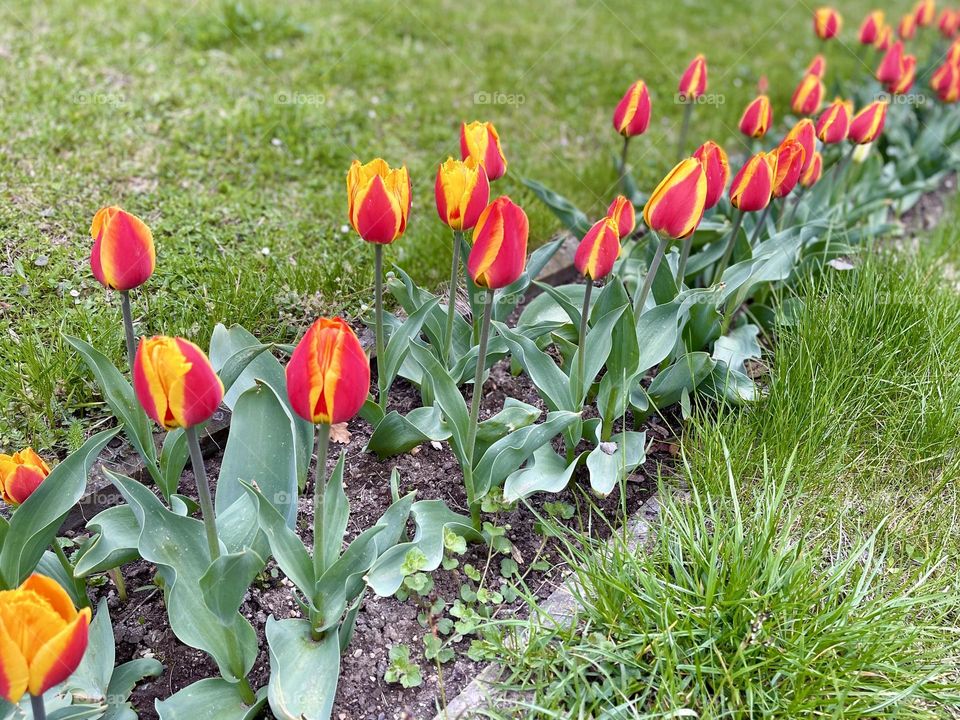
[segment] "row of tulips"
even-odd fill
[[[614,110],[613,125],[624,141],[618,170],[622,191],[595,223],[553,192],[526,182],[580,237],[572,263],[585,282],[543,290],[511,328],[505,321],[561,241],[546,244],[528,255],[529,225],[524,210],[508,196],[492,197],[493,184],[508,171],[499,135],[489,121],[461,125],[460,157],[440,163],[435,180],[436,213],[453,234],[450,292],[444,299],[416,287],[400,268],[385,276],[382,249],[405,234],[413,201],[409,172],[379,159],[351,164],[346,181],[348,215],[355,232],[374,249],[376,389],[371,391],[371,361],[349,324],[339,318],[318,318],[295,347],[262,344],[241,328],[217,328],[208,353],[183,337],[137,337],[130,297],[157,269],[152,231],[141,219],[115,206],[100,209],[91,224],[91,273],[120,296],[129,368],[126,375],[82,339],[67,338],[86,360],[129,442],[140,454],[160,493],[116,473],[107,473],[126,502],[90,520],[91,538],[70,560],[55,536],[68,508],[80,495],[93,460],[118,430],[102,432],[53,469],[31,449],[0,457],[0,495],[14,512],[0,523],[0,697],[15,705],[28,697],[35,718],[44,718],[44,694],[68,681],[83,659],[91,613],[83,580],[109,571],[123,594],[121,566],[140,557],[156,565],[173,631],[183,643],[209,653],[221,673],[156,704],[162,718],[220,708],[225,718],[248,717],[268,702],[277,717],[327,718],[338,680],[328,669],[340,662],[367,590],[391,596],[410,572],[436,570],[450,534],[478,543],[491,540],[481,511],[486,497],[513,502],[534,492],[559,492],[584,468],[594,491],[605,494],[644,459],[646,435],[626,427],[698,392],[716,400],[744,401],[755,394],[744,363],[760,355],[756,339],[769,295],[790,282],[805,257],[825,260],[845,250],[832,236],[850,237],[890,205],[880,188],[881,211],[860,211],[876,184],[870,177],[850,186],[849,163],[882,140],[890,98],[874,96],[855,111],[853,99],[839,98],[823,107],[827,61],[819,54],[805,71],[790,104],[796,120],[777,145],[744,158],[735,174],[725,149],[710,139],[686,156],[693,108],[707,90],[707,60],[699,54],[681,76],[677,96],[686,103],[677,164],[648,195],[638,192],[628,164],[630,142],[650,127],[652,93],[641,79],[632,84]],[[428,441],[447,442],[462,471],[469,518],[436,501],[400,494],[396,470],[391,480],[393,502],[379,520],[345,545],[349,506],[343,487],[344,455],[326,477],[330,428],[359,414],[375,428],[367,449],[385,458]],[[254,629],[238,611],[247,587],[271,556],[291,582],[304,617],[267,622],[271,681],[257,690],[247,679],[259,650]],[[917,30],[934,24],[935,4],[924,0],[898,25],[896,41],[880,10],[869,14],[859,29],[859,42],[882,53],[876,74],[880,89],[895,96],[911,91],[918,73],[916,55],[905,51]],[[549,413],[513,399],[481,423],[484,377],[494,363],[508,357],[530,376]],[[960,14],[946,8],[936,24],[951,44],[930,85],[945,104],[960,96]],[[234,414],[215,493],[206,476],[199,430],[225,404]],[[773,103],[762,93],[745,108],[738,127],[758,144],[775,128]],[[316,455],[310,549],[294,533],[309,463]],[[398,376],[419,387],[424,405],[404,416],[389,407],[389,389]],[[840,35],[840,13],[825,7],[814,12],[814,32],[825,41]],[[196,479],[196,500],[178,493],[179,478],[189,459]],[[461,273],[465,274],[471,313],[457,308]],[[166,432],[159,454],[148,418]],[[385,289],[404,312],[386,311]],[[751,307],[735,326],[735,313],[751,299]],[[418,527],[413,539],[405,537],[408,518]],[[469,404],[458,387],[473,382]],[[896,191],[904,198],[916,184]]]

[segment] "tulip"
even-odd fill
[[[705,211],[713,208],[722,196],[729,178],[729,166],[727,154],[715,141],[707,141],[695,151],[693,157],[700,161],[706,177],[707,189],[705,201]]]
[[[892,40],[893,30],[890,25],[884,25],[879,32],[874,47],[880,51],[886,51],[892,46],[893,38]]]
[[[647,86],[643,80],[637,80],[628,89],[616,107],[613,117],[613,125],[617,132],[626,138],[643,134],[648,128],[651,115],[651,103]]]
[[[838,12],[834,9],[829,7],[822,7],[815,10],[814,17],[814,29],[818,38],[822,40],[828,40],[834,38],[840,31],[842,27],[842,18]]]
[[[791,108],[796,115],[813,115],[819,110],[825,89],[821,78],[812,74],[806,74],[797,87],[791,99]]]
[[[461,126],[460,139],[461,155],[463,159],[474,157],[485,170],[490,181],[495,181],[504,175],[507,169],[507,162],[502,150],[498,133],[494,125],[489,122],[474,121],[468,124],[463,122]]]
[[[920,0],[915,4],[914,18],[915,22],[918,27],[925,27],[931,24],[935,17],[935,13],[936,5],[935,0]]]
[[[822,175],[823,163],[823,159],[820,152],[814,152],[812,161],[807,168],[805,172],[801,175],[800,184],[803,188],[810,188],[819,181]]]
[[[874,10],[867,15],[860,27],[858,39],[861,45],[872,45],[876,42],[885,23],[885,13],[881,10]]]
[[[819,140],[826,144],[834,144],[842,142],[847,139],[852,111],[852,102],[837,98],[821,114],[816,125],[816,133]]]
[[[155,249],[150,229],[141,219],[115,206],[108,206],[100,209],[95,215],[91,224],[90,232],[94,241],[91,252],[90,263],[95,278],[104,286],[120,292],[128,361],[129,366],[132,370],[135,341],[129,291],[145,283],[155,270]]]
[[[16,507],[22,504],[37,489],[50,473],[49,466],[31,448],[27,448],[12,455],[0,454],[0,496],[7,504]]]
[[[825,57],[821,54],[817,54],[811,61],[804,74],[812,74],[817,76],[823,78],[825,74],[827,65]]]
[[[900,95],[908,93],[915,81],[916,75],[916,57],[912,55],[905,55],[903,58],[903,71],[899,80],[895,83],[888,84],[886,88],[891,94]]]
[[[938,28],[942,36],[947,39],[952,39],[957,33],[960,28],[960,12],[947,8],[942,11],[938,21]]]
[[[799,181],[805,160],[805,151],[802,145],[794,140],[784,140],[775,152],[775,168],[772,185],[772,197],[777,198],[783,198],[791,192]],[[769,205],[764,209],[769,209]]]
[[[677,164],[659,184],[650,196],[643,210],[644,222],[660,238],[656,252],[647,273],[643,284],[634,301],[634,309],[637,316],[641,314],[658,268],[670,239],[684,239],[691,235],[699,224],[705,211],[707,191],[707,177],[700,159],[689,157]]]
[[[935,70],[931,77],[931,86],[936,92],[941,101],[951,103],[956,101],[956,90],[960,85],[960,67],[948,59]]]
[[[0,592],[0,697],[15,706],[27,692],[31,697],[34,718],[45,718],[43,694],[69,678],[78,667],[87,649],[91,609],[87,608],[77,611],[68,595],[55,580],[39,574],[33,574],[16,589]]]
[[[724,254],[715,270],[713,283],[719,282],[731,259],[744,213],[764,210],[768,206],[772,196],[774,177],[776,166],[776,153],[767,153],[761,152],[752,156],[733,179],[729,195],[731,204],[739,211],[735,214],[733,226]]]
[[[887,101],[874,101],[868,105],[855,115],[850,123],[849,138],[854,144],[864,144],[872,142],[879,136],[883,129],[888,105]]]
[[[741,117],[739,124],[740,132],[751,138],[762,138],[773,123],[773,112],[769,97],[761,94],[748,104]]]
[[[945,61],[953,65],[960,65],[960,38],[953,41],[947,51]]]
[[[678,99],[685,104],[684,113],[678,144],[677,156],[683,157],[685,153],[686,142],[693,110],[693,102],[705,93],[707,86],[707,66],[705,56],[699,53],[691,62],[681,77],[678,87]]]
[[[188,442],[211,559],[215,560],[220,556],[213,504],[195,426],[211,419],[223,399],[224,387],[203,351],[191,342],[180,338],[158,336],[141,340],[134,364],[134,392],[147,414],[165,429],[183,428]]]
[[[615,223],[618,229],[618,235],[620,240],[627,238],[633,233],[636,225],[636,218],[635,209],[631,201],[622,195],[618,195],[607,209],[607,217],[611,218]]]
[[[887,51],[881,60],[876,72],[876,78],[881,84],[888,85],[898,83],[903,72],[903,55],[904,47],[902,41],[896,41]]]
[[[802,172],[806,171],[812,161],[816,145],[815,127],[812,121],[808,118],[804,118],[797,122],[791,130],[786,134],[785,140],[796,140],[803,146],[805,153],[805,158]]]
[[[907,14],[902,17],[898,25],[897,33],[900,39],[905,40],[911,40],[915,35],[917,24],[915,16],[912,14]]]

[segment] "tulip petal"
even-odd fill
[[[122,291],[130,290],[144,283],[152,274],[155,268],[155,249],[151,232],[148,226],[137,217],[118,208],[112,207],[103,209],[97,213],[91,226],[91,233],[96,232],[94,244],[91,254],[91,268],[98,281],[111,288]]]
[[[40,648],[30,664],[28,690],[33,695],[41,695],[51,688],[67,679],[78,667],[86,650],[88,641],[88,631],[91,614],[90,608],[83,608],[75,618]]]
[[[382,177],[378,175],[356,192],[353,202],[352,224],[360,236],[366,241],[384,244],[392,242],[399,234],[403,225],[402,211],[399,200],[388,191]]]
[[[174,415],[178,418],[181,427],[191,427],[209,420],[217,410],[223,398],[224,390],[222,383],[202,350],[194,344],[181,338],[176,338],[175,341],[184,359],[190,366],[188,371],[180,379],[175,392],[170,392]]]
[[[14,704],[18,703],[27,689],[29,682],[29,668],[26,660],[18,645],[11,637],[1,616],[0,619],[0,697]]]

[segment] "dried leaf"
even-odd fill
[[[332,442],[345,445],[351,443],[352,435],[347,428],[347,422],[336,423],[330,426],[330,439]]]

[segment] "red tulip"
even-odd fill
[[[938,23],[939,30],[942,36],[947,39],[952,39],[960,29],[960,12],[953,10],[949,8],[945,8],[941,13]]]
[[[931,86],[936,92],[941,101],[947,103],[952,103],[957,101],[960,96],[960,66],[952,62],[949,59],[936,69],[931,77]]]
[[[29,447],[12,455],[0,454],[0,497],[8,504],[12,506],[20,506],[38,488],[50,473],[50,469],[44,461]]]
[[[507,169],[507,162],[501,146],[499,135],[494,125],[489,122],[474,121],[468,124],[463,122],[461,126],[460,139],[461,155],[463,159],[474,157],[485,170],[490,181],[495,181],[504,175]]]
[[[935,9],[936,7],[935,0],[918,0],[915,6],[914,15],[914,19],[917,26],[921,27],[925,27],[931,24],[935,17]]]
[[[773,123],[773,114],[772,107],[769,97],[765,95],[760,95],[747,105],[739,122],[739,129],[744,135],[754,138],[762,138]]]
[[[873,45],[877,40],[884,25],[885,17],[883,10],[874,10],[867,15],[860,27],[859,34],[859,42],[864,45]]]
[[[889,25],[884,25],[879,31],[877,39],[874,44],[875,48],[880,51],[888,51],[892,45],[893,39],[893,28]]]
[[[815,10],[814,17],[814,29],[818,38],[822,40],[828,40],[836,36],[840,31],[842,27],[842,18],[838,12],[834,9],[829,7],[822,7]]]
[[[363,240],[373,243],[382,244],[392,243],[404,233],[411,205],[411,181],[406,167],[392,170],[383,159],[377,158],[363,165],[358,159],[352,162],[347,175],[348,213],[353,228]]]
[[[578,272],[591,280],[601,279],[610,273],[621,252],[621,247],[618,228],[616,223],[611,217],[605,217],[594,224],[582,239],[575,253],[574,264]]]
[[[617,132],[626,137],[630,137],[642,134],[647,130],[651,115],[651,102],[646,84],[641,80],[637,80],[629,88],[616,107],[613,117],[613,125]]]
[[[681,99],[687,101],[697,99],[705,93],[707,86],[707,66],[705,56],[699,53],[691,62],[681,77],[678,88],[678,93]]]
[[[636,224],[636,218],[635,209],[631,201],[621,195],[616,197],[607,210],[607,217],[611,218],[616,223],[618,230],[618,235],[621,240],[630,236],[634,231]]]
[[[791,108],[796,115],[813,115],[819,110],[825,89],[820,77],[812,74],[807,74],[803,78],[793,94],[791,101]]]
[[[752,212],[762,210],[767,206],[772,196],[774,177],[774,170],[775,158],[768,157],[767,153],[760,152],[752,156],[736,175],[731,185],[730,194],[730,201],[733,206],[745,212]]]
[[[850,123],[849,138],[854,144],[864,144],[872,142],[880,135],[883,129],[888,105],[887,101],[874,101],[868,105],[855,115]]]
[[[817,122],[816,129],[817,136],[824,144],[833,144],[843,142],[847,137],[853,108],[852,103],[838,98],[833,101],[821,114]]]
[[[897,82],[886,85],[886,89],[892,94],[899,95],[906,94],[912,88],[916,75],[916,57],[912,55],[904,55],[902,65],[902,74]]]
[[[822,155],[818,152],[814,152],[812,160],[805,171],[801,174],[800,183],[805,189],[811,187],[819,181],[822,175],[823,163]]]
[[[825,57],[821,54],[817,54],[811,61],[804,74],[814,74],[822,79],[825,75],[827,64]]]
[[[121,291],[134,289],[147,281],[155,270],[155,249],[150,229],[141,219],[117,207],[111,206],[102,208],[95,215],[92,222],[90,232],[94,241],[90,261],[92,271],[96,279],[106,287]]]
[[[508,197],[502,196],[493,201],[483,212],[474,229],[473,244],[467,263],[467,271],[477,286],[493,290],[505,287],[520,278],[525,269],[529,226],[527,217],[523,210]]]
[[[772,195],[776,198],[782,198],[789,194],[799,181],[805,160],[805,150],[799,142],[792,140],[784,140],[776,150],[771,153],[775,159],[775,163],[772,188]]]
[[[730,176],[728,158],[723,148],[713,141],[707,141],[694,152],[693,157],[700,161],[705,174],[707,186],[705,201],[705,210],[714,207],[722,196]]]
[[[896,84],[899,80],[903,72],[903,55],[904,47],[902,41],[896,41],[887,51],[881,60],[876,72],[876,79],[881,83],[885,85]]]
[[[450,158],[439,167],[435,184],[435,196],[438,213],[442,221],[455,231],[470,230],[476,223],[480,214],[489,202],[489,183],[485,172],[476,159],[471,157],[464,160],[457,160]]]
[[[802,170],[806,172],[812,160],[816,146],[816,137],[814,124],[811,119],[805,118],[797,122],[791,130],[786,134],[785,140],[795,140],[803,146],[805,153],[805,158]]]
[[[917,25],[915,15],[911,14],[907,14],[902,17],[898,25],[897,34],[903,40],[910,40],[915,36]]]
[[[661,235],[676,239],[682,239],[692,234],[701,221],[705,209],[707,189],[706,174],[699,159],[691,157],[683,160],[675,166],[654,190],[643,210],[643,218],[650,229]]]

